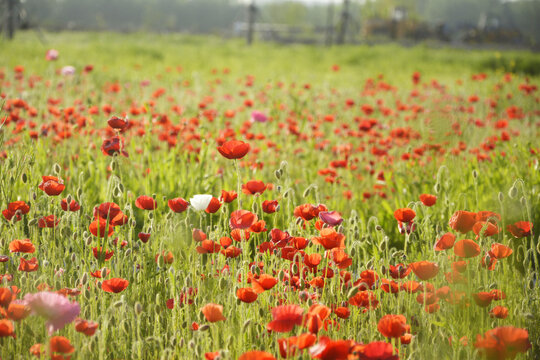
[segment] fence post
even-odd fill
[[[350,0],[344,0],[343,4],[343,8],[341,16],[341,25],[339,29],[338,37],[337,42],[339,44],[344,44],[345,40],[345,37],[347,29],[348,21],[350,16],[349,11]]]
[[[15,31],[15,17],[16,19],[15,2],[17,0],[7,0],[7,25],[6,23],[7,31],[7,36],[9,40],[13,39]]]
[[[251,45],[253,41],[253,38],[254,26],[256,9],[254,0],[252,0],[249,6],[248,7],[248,18],[247,39],[247,45]]]
[[[334,14],[334,4],[333,2],[328,5],[327,15],[326,34],[325,45],[327,46],[331,46],[333,41],[334,26],[333,22]]]

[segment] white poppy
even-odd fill
[[[197,194],[199,195],[195,195],[190,199],[190,203],[193,208],[198,211],[204,211],[208,206],[213,197],[212,195],[204,194]]]

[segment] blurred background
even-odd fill
[[[5,37],[11,38],[19,29],[33,29],[37,31],[101,31],[212,34],[224,37],[244,37],[247,42],[262,41],[331,45],[346,43],[373,44],[388,42],[399,42],[405,44],[415,44],[419,42],[447,43],[456,46],[501,47],[538,49],[540,42],[540,0],[291,0],[54,0],[0,0],[0,27]]]

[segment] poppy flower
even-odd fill
[[[24,301],[34,314],[44,317],[47,321],[46,325],[49,335],[60,329],[64,328],[67,324],[72,322],[80,314],[80,305],[76,302],[72,302],[62,295],[51,292],[41,292],[33,294],[25,294]]]
[[[50,339],[49,343],[50,347],[50,351],[53,353],[69,354],[74,352],[75,348],[73,347],[68,339],[62,336],[55,336]]]
[[[488,330],[483,336],[478,335],[475,343],[474,344],[475,348],[479,349],[480,353],[488,359],[503,359],[516,357],[518,353],[525,353],[531,348],[531,344],[529,340],[529,335],[527,329],[516,328],[512,326],[506,326]]]
[[[44,191],[47,195],[52,196],[56,196],[63,192],[65,188],[65,186],[63,180],[53,176],[42,176],[42,181],[39,185],[38,188]]]
[[[320,212],[328,211],[327,207],[323,204],[319,204],[318,206],[311,204],[302,204],[304,205],[297,206],[294,210],[294,216],[300,218],[304,219],[305,221],[309,221],[316,217],[318,217]]]
[[[96,218],[89,226],[89,230],[91,234],[97,237],[103,237],[107,236],[107,237],[111,236],[114,232],[114,225],[113,227],[111,223],[107,224],[107,220],[100,218]]]
[[[27,260],[21,257],[20,259],[20,263],[18,269],[19,271],[30,272],[37,271],[39,267],[39,265],[36,257],[31,258],[33,259]]]
[[[196,246],[196,251],[201,254],[216,253],[220,252],[221,246],[221,245],[210,240],[204,240],[201,242],[201,246]]]
[[[334,309],[334,314],[335,312],[336,316],[342,319],[348,319],[351,313],[349,308],[345,307],[338,307]]]
[[[427,194],[421,194],[419,198],[420,200],[424,205],[429,207],[435,205],[437,198],[435,195]]]
[[[263,351],[256,350],[252,350],[244,353],[237,359],[240,360],[276,360],[276,358],[271,354],[267,352]]]
[[[0,287],[0,306],[6,308],[8,307],[12,300],[16,299],[16,294],[14,293],[12,288],[4,287]]]
[[[26,304],[23,300],[13,300],[15,301],[11,302],[7,308],[6,313],[8,318],[15,321],[19,321],[25,318],[30,314],[31,310]]]
[[[335,248],[345,248],[344,239],[345,241],[345,235],[336,232],[334,228],[325,228],[320,231],[320,237],[314,237],[312,240],[313,243],[318,244],[322,246],[327,250]]]
[[[303,314],[303,309],[297,305],[292,304],[290,305],[282,305],[275,307],[271,310],[272,318],[273,320],[266,326],[269,330],[277,332],[287,332],[292,330],[294,326],[302,324]]]
[[[477,293],[473,293],[472,295],[475,302],[478,306],[482,307],[486,307],[490,305],[493,299],[493,295],[489,292],[479,292]]]
[[[398,264],[396,265],[390,265],[388,271],[391,277],[395,279],[401,279],[406,277],[413,270],[408,266],[403,265],[405,264]]]
[[[263,220],[259,220],[251,225],[249,229],[250,232],[257,233],[265,232],[267,231],[266,226],[266,222]]]
[[[80,210],[80,204],[76,201],[72,199],[70,203],[68,205],[67,199],[65,198],[61,200],[61,208],[65,211],[75,212],[79,210]]]
[[[111,278],[111,279],[103,281],[102,286],[102,290],[106,292],[113,293],[119,293],[125,290],[129,284],[129,281],[125,279],[121,278]]]
[[[385,342],[381,341],[377,341],[364,345],[359,346],[359,352],[362,360],[399,360],[399,357],[394,350],[392,344]]]
[[[394,315],[391,314],[383,316],[379,321],[378,324],[378,329],[380,333],[384,336],[388,338],[399,338],[407,332],[408,328],[406,324],[406,318],[402,315]]]
[[[30,209],[29,205],[27,204],[23,201],[14,201],[16,202],[9,203],[7,209],[3,210],[2,213],[6,220],[11,221],[14,216],[16,221],[22,220],[21,219],[21,215],[24,215],[28,213]]]
[[[468,239],[457,241],[454,246],[454,251],[455,255],[456,255],[463,258],[469,258],[474,257],[479,255],[481,251],[480,247],[477,243],[472,240]]]
[[[482,236],[486,236],[486,237],[495,235],[499,232],[497,225],[494,224],[490,222],[484,221],[478,221],[474,224],[473,229],[473,231],[476,235],[480,236],[480,232],[482,232]],[[481,230],[484,229],[483,231]]]
[[[128,120],[123,118],[118,118],[120,117],[113,116],[107,122],[110,127],[117,130],[124,130],[128,125]]]
[[[236,140],[231,140],[226,142],[221,146],[217,147],[217,149],[222,156],[228,159],[238,159],[242,158],[249,152],[250,148],[249,144],[242,141]]]
[[[41,228],[53,228],[57,226],[60,221],[61,220],[57,218],[53,215],[48,215],[50,216],[45,216],[38,219],[38,227]]]
[[[435,263],[427,261],[418,261],[420,262],[411,263],[409,266],[418,278],[425,281],[430,279],[434,277],[438,274],[439,270],[439,266]]]
[[[239,300],[246,303],[251,303],[257,300],[258,295],[257,294],[252,288],[240,288],[236,291],[236,295]]]
[[[449,249],[453,247],[456,239],[456,237],[453,233],[447,232],[439,238],[435,244],[434,249],[436,251],[440,251]]]
[[[212,214],[217,212],[220,208],[221,207],[221,203],[218,198],[214,197],[213,196],[209,204],[205,210],[205,212]]]
[[[212,195],[204,194],[197,194],[199,195],[195,195],[190,199],[190,203],[194,210],[198,211],[202,211],[207,209],[212,199]]]
[[[401,209],[397,209],[394,213],[394,217],[395,217],[397,221],[407,223],[411,222],[414,218],[415,218],[416,214],[413,209],[407,208],[399,208]]]
[[[180,213],[185,211],[188,208],[189,204],[187,201],[180,197],[168,200],[168,205],[171,210],[176,213]]]
[[[248,195],[263,194],[267,187],[262,181],[256,180],[251,180],[246,183],[242,185],[242,192]]]
[[[145,195],[141,195],[136,199],[135,204],[139,209],[146,210],[154,210],[157,208],[157,204],[156,200],[149,196]]]
[[[341,216],[337,211],[327,212],[329,211],[320,211],[318,215],[321,220],[326,224],[330,226],[338,226],[343,222],[343,218]]]
[[[11,252],[20,253],[33,253],[35,252],[35,248],[31,241],[29,239],[25,239],[23,240],[13,240],[9,245],[9,249]]]
[[[278,283],[278,280],[270,275],[266,274],[261,274],[258,279],[252,278],[251,281],[252,287],[254,291],[258,294],[271,289]]]
[[[230,203],[235,200],[238,196],[238,194],[234,191],[228,191],[222,190],[221,195],[221,201],[225,202],[226,203]]]
[[[505,258],[509,256],[513,253],[512,249],[502,244],[498,243],[494,243],[493,245],[492,243],[491,249],[489,252],[489,254],[497,259],[501,259]]]
[[[117,136],[116,136],[109,139],[105,139],[102,144],[101,149],[102,153],[107,156],[112,156],[116,154],[119,154],[125,157],[129,156],[127,152],[124,149],[124,140]]]
[[[521,238],[526,237],[530,235],[533,227],[533,225],[531,222],[523,221],[519,221],[515,223],[507,225],[507,231],[511,233],[515,238]]]
[[[140,232],[138,233],[138,237],[143,243],[147,243],[150,238],[151,234],[149,233]]]
[[[449,221],[449,226],[454,230],[464,234],[472,230],[476,222],[476,213],[472,212],[464,211],[460,210],[455,212]]]
[[[127,216],[121,211],[120,207],[115,203],[111,202],[107,202],[95,207],[93,211],[93,215],[95,220],[101,219],[105,220],[109,220],[110,225],[115,226],[121,226],[126,224],[128,220]]]
[[[490,310],[490,317],[498,318],[501,319],[505,319],[508,315],[508,308],[499,305]]]
[[[5,337],[11,336],[11,337],[15,338],[16,336],[14,332],[14,327],[12,321],[11,321],[7,319],[3,319],[1,320],[0,321],[0,338]]]
[[[265,213],[269,214],[273,213],[277,211],[279,205],[277,200],[264,200],[262,204],[262,209]]]
[[[201,311],[208,322],[212,323],[226,320],[226,319],[223,315],[223,307],[224,306],[216,304],[210,303],[201,308]]]
[[[349,340],[332,340],[327,337],[320,337],[319,342],[310,348],[309,352],[311,357],[314,358],[324,360],[347,360],[349,355],[350,350],[353,344],[353,342]]]
[[[251,227],[258,220],[257,215],[249,211],[245,210],[236,210],[231,213],[230,218],[229,224],[232,229],[247,229]]]
[[[75,330],[84,334],[87,336],[93,336],[95,333],[99,325],[97,322],[89,321],[78,318],[78,319],[75,320]]]

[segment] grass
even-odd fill
[[[69,325],[55,334],[67,337],[75,348],[73,359],[179,359],[202,358],[206,352],[221,351],[223,359],[235,359],[248,350],[264,350],[278,357],[278,338],[301,334],[308,330],[297,325],[291,333],[269,333],[265,327],[272,319],[270,309],[281,303],[300,304],[306,311],[314,300],[304,301],[287,276],[296,265],[274,253],[257,253],[257,246],[268,240],[268,233],[252,234],[249,241],[233,244],[244,251],[234,260],[219,254],[198,254],[192,235],[193,228],[202,229],[212,241],[230,235],[229,216],[240,205],[265,220],[267,230],[277,228],[308,240],[319,234],[311,221],[304,226],[292,213],[299,204],[322,204],[341,213],[345,222],[337,229],[346,236],[345,245],[353,264],[347,268],[355,282],[364,270],[373,269],[382,280],[390,265],[426,260],[439,263],[440,273],[430,281],[436,289],[447,285],[466,299],[455,304],[439,298],[440,310],[430,314],[416,300],[417,294],[388,294],[376,286],[372,292],[380,303],[374,310],[351,306],[348,320],[330,316],[340,326],[321,331],[318,335],[367,343],[384,339],[376,325],[385,314],[404,314],[414,336],[410,345],[398,345],[401,359],[460,359],[477,357],[476,336],[496,327],[510,325],[528,330],[532,348],[520,358],[535,357],[540,353],[538,265],[539,192],[538,153],[538,91],[526,95],[519,85],[540,83],[538,77],[516,73],[505,79],[502,69],[481,67],[497,57],[535,59],[526,52],[493,53],[419,47],[406,49],[393,45],[325,48],[260,44],[248,49],[240,40],[173,35],[78,33],[46,34],[47,45],[40,44],[33,33],[18,33],[15,42],[2,44],[0,92],[7,101],[22,98],[28,105],[27,109],[8,108],[1,115],[11,119],[1,130],[0,209],[19,199],[31,204],[29,213],[19,222],[0,221],[0,254],[9,255],[9,261],[0,265],[14,280],[3,285],[20,287],[19,299],[47,284],[53,290],[77,288],[82,318],[100,323],[95,336],[87,337]],[[499,235],[477,239],[483,253],[470,259],[464,274],[467,284],[450,284],[444,274],[453,271],[454,251],[434,252],[434,241],[450,230],[448,222],[455,210],[492,211],[501,214]],[[166,205],[169,199],[207,193],[219,198],[222,190],[232,191],[253,178],[274,185],[257,198],[240,193],[238,199],[211,215],[192,210],[175,215]],[[2,358],[27,359],[32,344],[49,342],[42,317],[30,316],[15,324],[16,339],[0,337]],[[88,233],[95,205],[111,201],[117,203],[130,220],[127,225],[115,227],[116,244]],[[301,287],[325,306],[347,303],[353,285],[340,283],[337,266],[330,265],[337,275],[327,279],[323,289],[307,284],[315,275],[308,275]],[[133,127],[123,134],[129,158],[105,156],[100,150],[103,140],[115,134],[107,125],[108,118],[128,112]],[[251,145],[251,151],[238,166],[218,154],[216,141],[226,128]],[[281,281],[251,304],[238,301],[235,289],[248,286],[248,275],[261,272],[275,276]],[[480,259],[495,241],[512,247],[511,257],[499,260],[493,272],[479,266]],[[101,280],[88,275],[105,267],[111,271],[107,278],[128,279],[128,288],[117,295],[100,290]],[[409,237],[399,233],[393,210],[410,206],[416,213],[416,229]],[[67,187],[59,197],[50,197],[38,188],[42,175],[59,176]],[[501,289],[508,297],[485,308],[475,305],[472,293]],[[208,323],[199,311],[207,303],[222,304],[227,321]],[[531,236],[516,240],[505,228],[518,220],[534,223]],[[37,249],[34,254],[9,253],[11,240],[29,238]],[[134,207],[138,195],[153,195],[159,207],[152,212]],[[67,213],[60,209],[60,200],[70,195],[82,206],[79,212]],[[41,229],[37,225],[38,218],[52,213],[61,219],[58,227]],[[18,271],[19,258],[37,257],[39,269],[33,272]],[[507,119],[510,106],[521,108],[524,116],[509,120],[505,129],[495,127],[497,120]],[[92,248],[99,246],[115,251],[109,262],[93,257]],[[510,309],[507,319],[490,318],[489,309],[498,304]],[[279,200],[279,211],[271,215],[261,212],[262,200]],[[249,123],[252,110],[261,110],[273,118],[267,123]],[[426,207],[418,200],[423,192],[438,196],[436,206]],[[58,49],[60,56],[56,63],[43,60],[48,48]],[[196,288],[192,304],[177,304],[189,288]],[[62,76],[58,70],[67,64],[76,67],[75,76]],[[169,265],[155,255],[170,250],[175,260]],[[371,130],[360,130],[360,125],[371,118],[377,121]],[[304,252],[324,254],[323,247],[311,244]],[[148,244],[137,239],[138,232],[152,233]],[[24,66],[24,77],[18,80],[13,70],[16,65]],[[413,85],[410,78],[415,70],[421,73],[420,85]],[[479,71],[488,74],[483,82],[471,79]],[[347,167],[331,167],[334,160],[346,160]],[[375,111],[367,115],[360,106],[370,104]],[[80,72],[90,63],[95,69],[87,75]],[[176,299],[174,309],[166,308],[167,299]],[[235,110],[235,117],[225,118],[225,110]],[[262,270],[252,265],[255,260],[265,264]],[[103,111],[103,105],[113,106],[110,115]],[[509,141],[500,141],[503,130],[509,135]],[[452,153],[462,142],[467,150]],[[310,359],[306,350],[295,358]],[[329,261],[323,258],[317,276]],[[376,149],[387,151],[387,155],[376,155]],[[457,238],[475,238],[472,232]],[[120,91],[112,91],[111,84],[118,84]],[[172,108],[176,105],[182,108],[181,115]],[[193,321],[202,327],[193,332]],[[88,111],[97,105],[99,114]],[[457,340],[467,337],[467,346]],[[411,273],[407,280],[419,280]],[[163,87],[163,96],[154,92]]]

